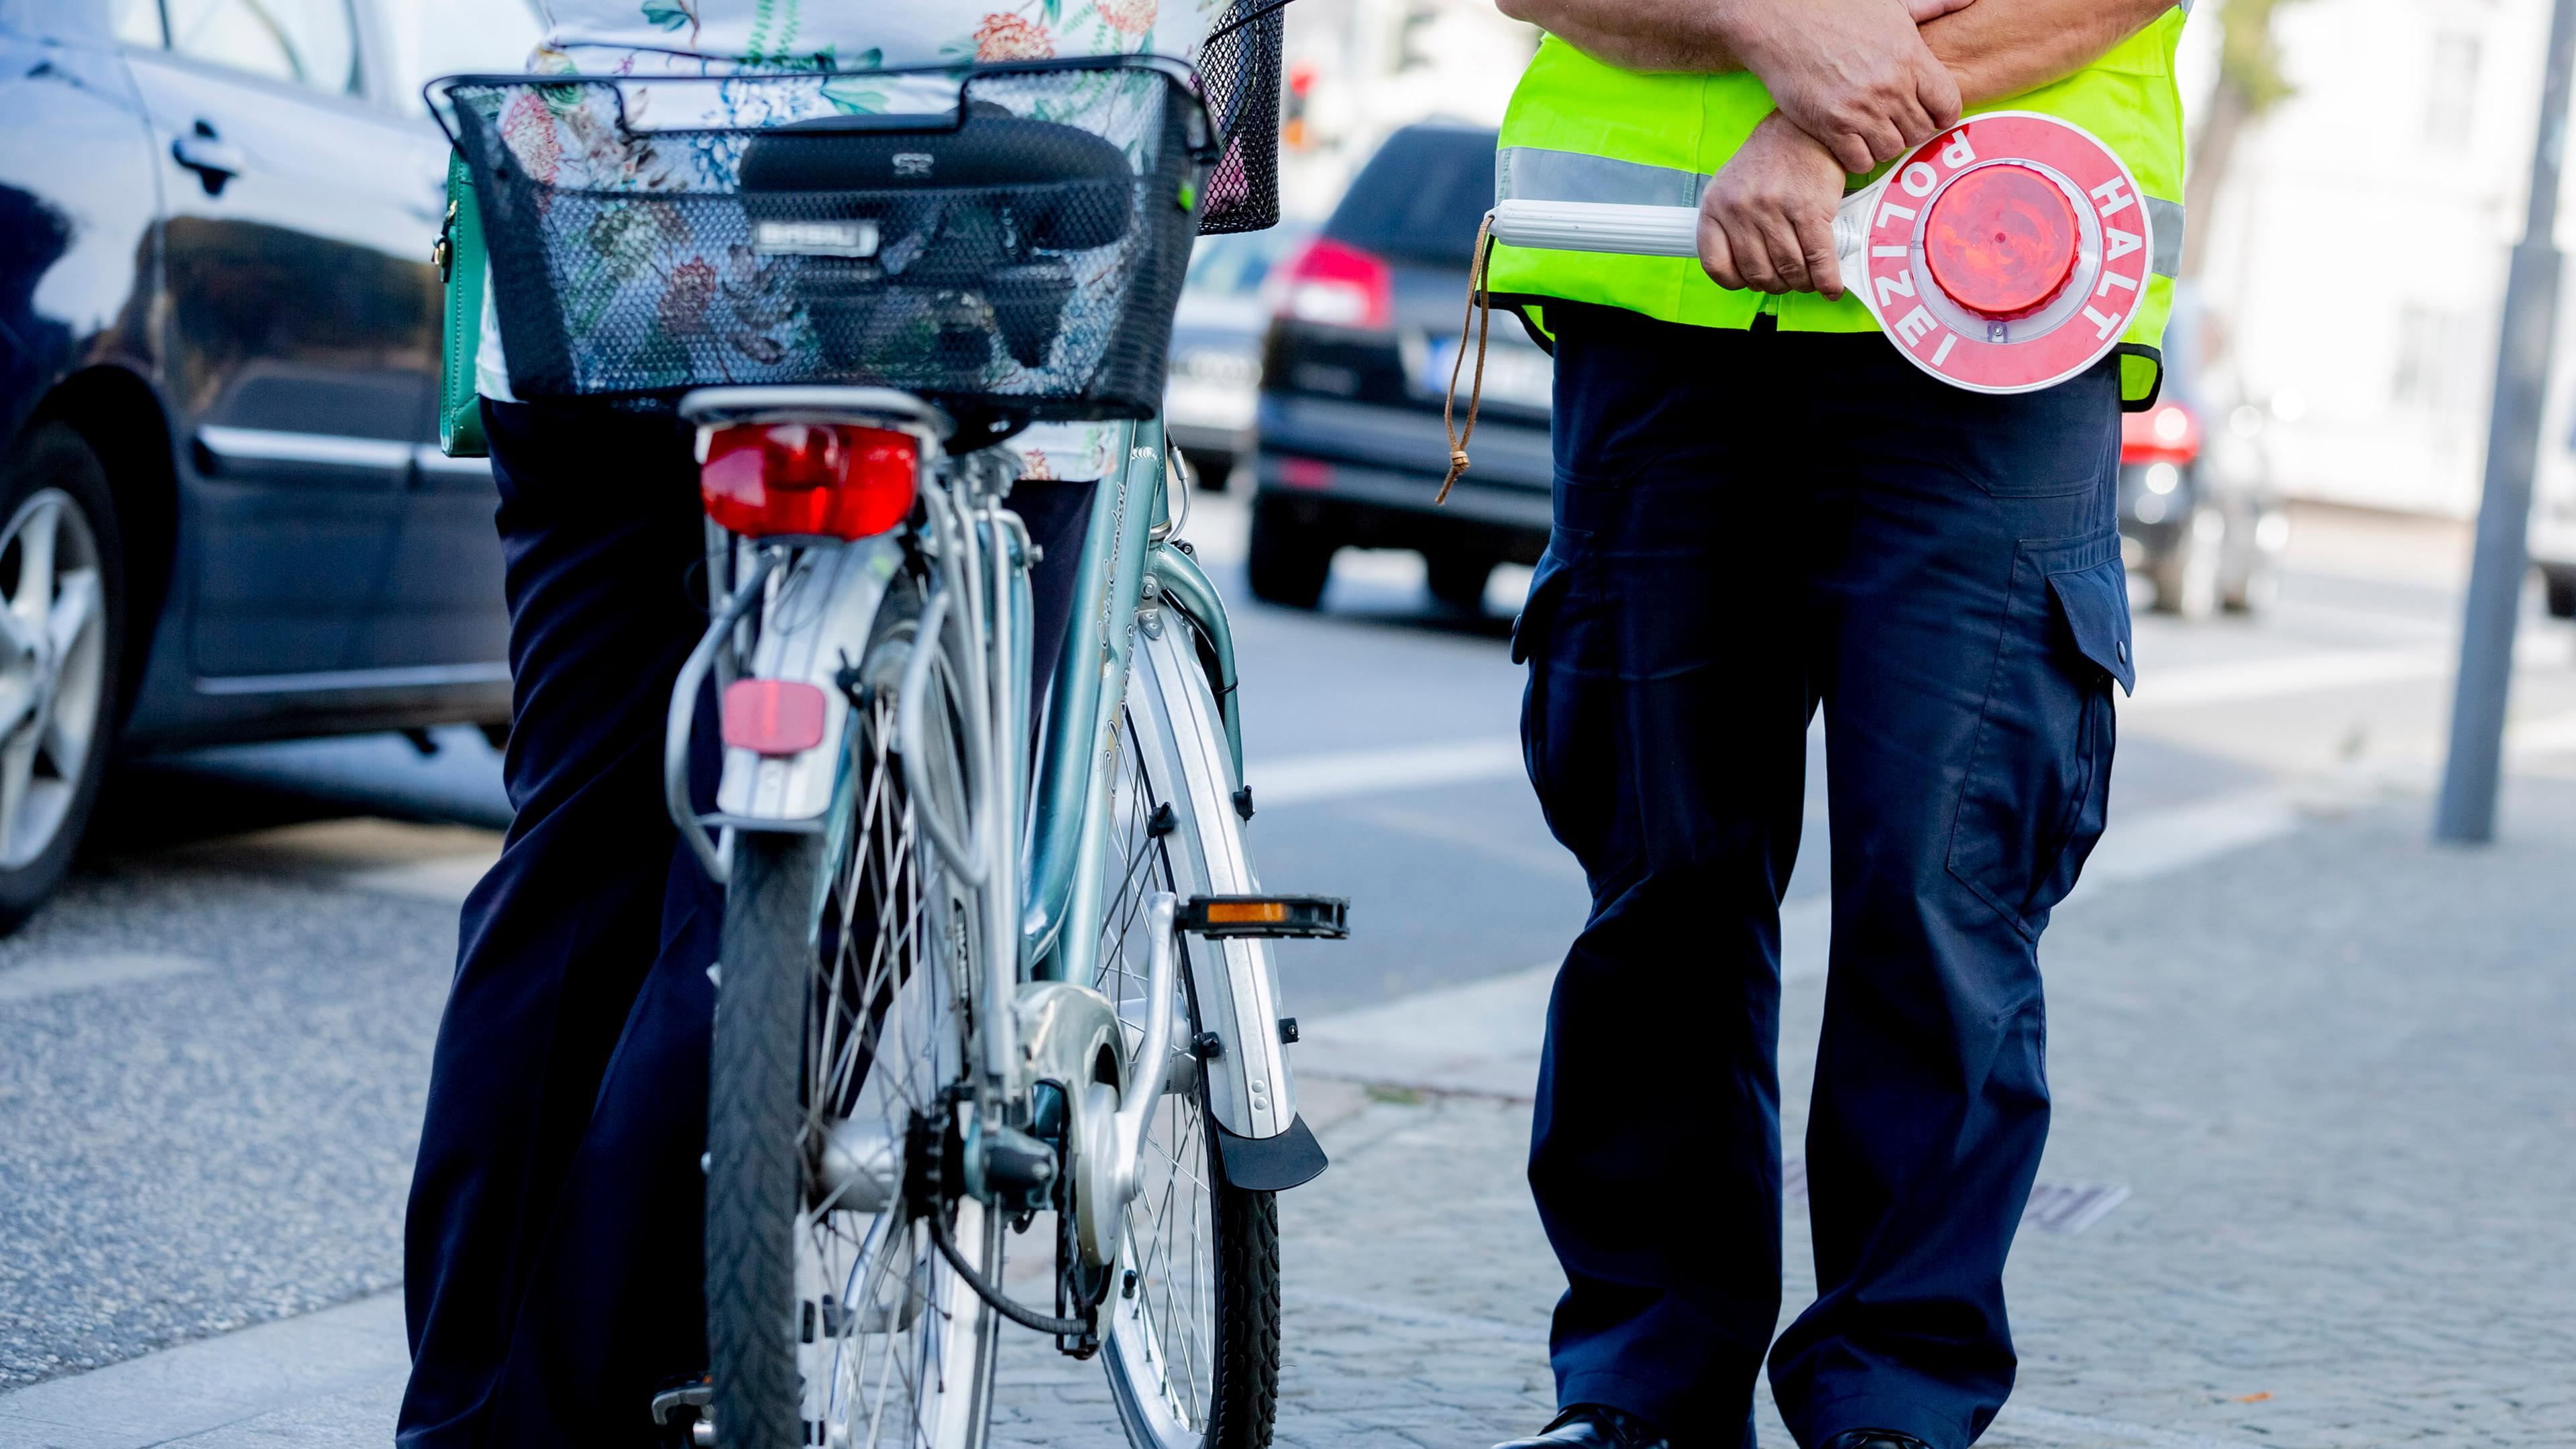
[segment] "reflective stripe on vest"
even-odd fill
[[[1632,73],[1586,58],[1557,37],[1548,36],[1522,77],[1502,125],[1497,161],[1497,198],[1694,206],[1709,178],[1774,107],[1759,80],[1749,74],[1697,75]],[[2154,249],[2147,296],[2123,342],[2139,349],[2159,346],[2184,243],[2182,109],[2171,66],[2186,12],[2177,6],[2085,69],[2039,89],[1973,109],[2030,109],[2081,125],[2117,152],[2130,170],[2153,219]],[[1743,327],[1768,313],[1782,330],[1849,332],[1877,330],[1877,323],[1853,296],[1832,303],[1812,293],[1775,296],[1717,288],[1693,259],[1495,247],[1487,285],[1500,298],[1537,304],[1556,298],[1592,302],[1692,325]],[[2134,404],[2156,385],[2156,367],[2135,357],[2123,366],[2124,390]]]

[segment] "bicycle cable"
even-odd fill
[[[1011,1299],[966,1261],[955,1244],[943,1215],[938,1210],[925,1213],[935,1246],[967,1285],[1003,1316],[1026,1328],[1060,1337],[1088,1338],[1096,1335],[1096,1316],[1073,1318],[1042,1314]]]

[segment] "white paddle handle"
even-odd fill
[[[1697,254],[1698,209],[1682,207],[1512,199],[1499,202],[1493,212],[1492,236],[1503,244],[1544,249],[1687,258]],[[1860,275],[1871,210],[1885,186],[1884,179],[1842,200],[1833,225],[1835,251],[1846,283]]]
[[[1683,207],[1506,199],[1495,207],[1492,235],[1503,244],[1544,249],[1678,257],[1696,255],[1697,209]]]

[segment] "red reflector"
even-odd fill
[[[1940,290],[1967,310],[1989,318],[2009,320],[2035,313],[2057,297],[2071,276],[2077,260],[2079,219],[2062,191],[2043,175],[2023,165],[1999,164],[1967,172],[1942,193],[1926,219],[1923,239],[1929,268]]]
[[[721,703],[721,734],[726,745],[748,749],[765,756],[785,756],[809,749],[823,741],[826,699],[820,687],[802,682],[748,678],[737,680],[724,691]]]
[[[903,521],[913,506],[916,487],[916,444],[911,436],[895,431],[842,424],[748,424],[720,428],[709,438],[700,487],[709,517],[725,529],[748,536],[805,535],[852,539],[884,533]]]

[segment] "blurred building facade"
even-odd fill
[[[1283,210],[1290,216],[1318,222],[1333,207],[1348,180],[1392,130],[1433,116],[1498,126],[1512,89],[1537,44],[1538,31],[1501,15],[1491,0],[1297,0],[1287,8],[1285,51],[1290,72],[1289,127],[1283,152]]]
[[[2200,281],[2208,313],[2209,402],[2256,436],[2273,477],[2290,496],[2464,517],[2477,508],[2507,254],[2520,233],[2549,6],[2542,0],[2303,0],[2278,11],[2274,27],[2295,93],[2245,134],[2204,225],[2212,227]],[[2569,397],[2556,388],[2544,473],[2568,482]],[[2219,6],[2209,3],[2195,20],[2195,59],[2205,89]]]

